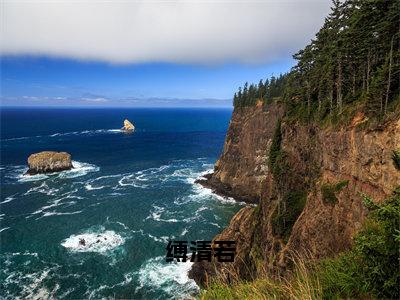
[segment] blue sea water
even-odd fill
[[[232,216],[243,204],[216,195],[195,183],[195,179],[210,171],[222,150],[231,110],[225,109],[82,109],[1,108],[1,194],[0,229],[1,247],[0,296],[12,299],[16,297],[33,298],[108,298],[162,299],[187,297],[196,293],[199,287],[186,276],[191,263],[165,263],[166,247],[169,240],[210,240],[226,226]],[[27,157],[32,153],[44,150],[66,151],[72,154],[74,169],[56,174],[25,176]],[[130,135],[119,130],[125,117],[134,122],[138,129]],[[85,238],[86,246],[79,245],[79,238]]]

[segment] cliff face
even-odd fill
[[[227,135],[223,153],[215,166],[215,171],[209,178],[206,184],[221,192],[229,191],[231,196],[236,196],[247,198],[259,203],[257,207],[244,207],[232,219],[229,226],[222,231],[215,239],[222,240],[235,240],[237,245],[237,255],[233,264],[213,267],[209,264],[195,264],[190,275],[201,283],[211,276],[227,278],[228,270],[232,268],[243,278],[253,278],[266,269],[271,274],[283,273],[288,266],[288,257],[293,253],[305,254],[310,258],[322,258],[338,253],[351,247],[352,239],[368,213],[362,202],[362,194],[368,195],[377,201],[381,201],[400,185],[400,172],[395,169],[392,160],[393,150],[400,148],[400,120],[391,121],[383,126],[365,129],[365,117],[361,114],[356,115],[350,125],[337,129],[321,128],[315,125],[289,124],[282,121],[280,130],[281,138],[278,162],[273,169],[268,162],[269,149],[271,145],[278,119],[283,115],[283,108],[276,104],[272,104],[265,108],[260,106],[239,109],[234,111]]]
[[[238,200],[257,204],[264,189],[266,178],[268,174],[268,150],[274,130],[274,126],[268,126],[268,124],[275,124],[279,118],[283,115],[283,107],[275,104],[270,106],[268,110],[264,109],[262,105],[258,105],[255,107],[244,107],[236,110],[233,113],[227,133],[222,155],[216,163],[213,175],[208,178],[207,182],[200,182],[222,194],[233,197]]]

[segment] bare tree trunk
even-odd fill
[[[311,104],[310,86],[310,84],[308,80],[306,81],[307,91],[307,106],[308,116],[310,116]]]
[[[368,50],[367,65],[366,82],[367,93],[369,93],[369,84],[370,70],[370,66],[371,64],[370,59],[371,61],[370,54],[370,49]]]
[[[363,93],[365,91],[366,83],[365,68],[365,67],[364,65],[363,71],[363,75],[362,88]]]
[[[322,99],[321,101],[322,95],[322,88],[321,83],[318,89],[318,115],[320,112],[322,104]]]
[[[392,59],[393,54],[393,50],[394,36],[392,36],[391,43],[390,51],[389,56],[389,64],[388,77],[386,93],[385,102],[384,114],[385,116],[387,112],[387,108],[389,96],[390,91],[391,77]]]
[[[330,114],[332,114],[333,110],[333,83],[332,83],[328,86],[330,86],[329,90],[329,94],[330,108]]]
[[[337,105],[339,113],[340,115],[342,112],[342,65],[341,58],[339,58],[338,67],[338,71],[337,88]]]

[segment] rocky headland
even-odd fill
[[[29,168],[26,174],[31,175],[50,173],[58,172],[72,169],[73,167],[70,153],[64,152],[44,151],[37,153],[31,154],[28,159],[28,166]]]
[[[223,151],[214,168],[214,172],[198,182],[220,194],[224,194],[239,200],[259,204],[255,207],[247,206],[241,209],[231,220],[229,225],[213,239],[222,240],[235,240],[237,249],[234,263],[221,266],[216,263],[201,262],[193,265],[190,275],[198,284],[205,286],[214,276],[220,279],[229,278],[228,273],[238,274],[241,279],[250,280],[267,271],[271,275],[282,275],[290,266],[290,256],[294,253],[312,259],[330,257],[351,248],[354,236],[360,228],[367,215],[367,209],[363,204],[362,195],[366,194],[379,202],[384,200],[400,183],[400,173],[395,167],[392,159],[393,151],[400,148],[400,121],[397,117],[380,125],[367,125],[367,117],[361,113],[355,114],[348,124],[343,124],[336,128],[310,123],[305,124],[284,118],[284,108],[277,103],[235,108],[227,133]],[[274,155],[275,164],[271,164],[270,155]]]

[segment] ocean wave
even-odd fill
[[[76,184],[84,185],[85,189],[89,191],[96,190],[104,189],[104,188],[112,186],[114,184],[108,179],[113,178],[118,178],[124,175],[120,174],[117,174],[115,175],[108,175],[100,176],[96,178],[85,181],[80,182],[76,182]]]
[[[161,218],[161,215],[165,212],[165,208],[159,206],[153,205],[153,211],[150,212],[149,216],[147,216],[145,220],[150,219],[152,219],[158,222],[159,222],[175,223],[179,221],[175,218],[167,219]]]
[[[76,201],[72,201],[62,202],[62,200],[73,198],[75,196],[66,196],[68,197],[64,197],[56,199],[52,201],[48,202],[49,204],[42,207],[31,213],[27,216],[24,218],[28,219],[33,217],[39,214],[43,214],[35,220],[45,217],[57,215],[70,215],[77,214],[82,212],[82,210],[78,211],[68,212],[66,212],[48,211],[49,209],[57,207],[62,206],[65,208],[69,207],[76,204]]]
[[[221,203],[225,204],[229,204],[234,205],[232,204],[246,205],[246,203],[241,201],[236,201],[234,198],[230,197],[222,196],[217,194],[211,189],[195,183],[193,187],[194,194],[193,194],[189,196],[191,198],[195,201],[204,201],[205,198],[211,198]]]
[[[15,196],[18,194],[16,194],[6,197],[4,201],[0,202],[0,204],[4,204],[12,201],[16,199]]]
[[[73,252],[94,252],[102,254],[105,254],[114,249],[124,244],[125,240],[122,236],[111,230],[101,230],[103,231],[93,232],[89,231],[81,234],[73,235],[66,239],[61,243],[62,246]]]
[[[184,236],[188,233],[188,229],[185,227],[181,233],[180,236]]]
[[[147,181],[147,180],[145,177],[143,180],[143,175],[132,174],[130,175],[126,175],[121,178],[118,182],[118,185],[122,187],[129,186],[131,186],[139,188],[146,188],[149,186],[140,182]]]
[[[71,215],[78,214],[82,213],[82,210],[78,211],[70,212],[59,212],[53,211],[49,212],[45,212],[42,217],[38,218],[39,219],[45,217],[54,216],[67,215]]]
[[[181,181],[193,185],[196,179],[212,172],[212,168],[203,169],[205,168],[197,162],[197,158],[193,160],[174,160],[169,164],[158,167],[154,167],[138,171],[128,174],[122,174],[122,178],[118,182],[119,187],[131,186],[144,188],[160,186],[160,184],[164,184],[172,182]],[[209,164],[206,164],[208,168]]]
[[[74,168],[70,170],[61,172],[59,173],[59,177],[62,178],[73,178],[86,175],[87,174],[91,172],[96,172],[100,170],[100,168],[92,164],[81,162],[76,161],[72,161]]]
[[[19,182],[23,182],[36,181],[51,178],[49,177],[68,178],[73,178],[83,176],[91,172],[96,172],[100,170],[100,168],[93,164],[76,161],[72,161],[73,169],[64,171],[46,174],[29,175],[25,173],[28,169],[27,167],[23,167],[23,169],[20,169],[20,174],[18,174],[17,178]]]
[[[4,292],[8,299],[54,299],[57,291],[58,291],[60,287],[57,283],[51,288],[45,285],[46,279],[53,277],[55,272],[59,267],[58,265],[51,267],[47,267],[39,271],[34,272],[30,271],[15,270],[12,266],[16,261],[10,261],[8,257],[6,260],[6,266],[2,271],[6,277],[2,284],[5,288]],[[25,253],[12,253],[12,256],[19,255],[25,255]],[[24,266],[30,265],[31,260],[25,260],[26,264]],[[35,256],[37,260],[37,255],[35,255]]]
[[[169,242],[168,241],[175,239],[176,237],[172,235],[173,236],[162,236],[158,237],[153,235],[149,233],[145,233],[142,228],[139,230],[134,230],[130,232],[133,233],[137,233],[144,237],[146,237],[152,239],[153,241],[165,244]]]
[[[85,188],[88,190],[97,190],[105,188],[105,186],[101,186],[95,187],[93,186],[89,183],[85,185]]]
[[[102,284],[97,288],[93,290],[90,290],[85,293],[86,296],[87,294],[87,299],[98,299],[105,298],[101,296],[101,292],[105,290],[112,290],[117,287],[121,286],[125,286],[131,283],[133,279],[133,277],[131,273],[126,273],[128,274],[124,274],[124,278],[121,282],[111,285]]]
[[[32,193],[40,193],[45,194],[50,196],[54,196],[60,189],[54,188],[50,188],[49,186],[46,182],[42,182],[42,184],[41,185],[30,188],[27,192],[24,193],[24,195],[28,195]]]
[[[165,258],[164,256],[154,258],[150,259],[144,263],[138,272],[138,277],[139,285],[136,289],[136,291],[143,289],[149,290],[150,289],[161,288],[166,293],[172,297],[176,297],[184,299],[187,299],[199,291],[199,288],[193,279],[188,278],[188,273],[193,263],[191,262],[176,262],[168,263],[164,262]]]
[[[31,280],[30,284],[26,285],[25,284],[21,293],[26,299],[48,299],[53,298],[54,295],[59,288],[59,285],[56,284],[54,288],[50,291],[46,288],[45,287],[41,287],[43,281],[48,277],[50,272],[53,269],[47,269],[40,272],[35,273],[31,274],[29,274],[23,279],[27,279]]]

